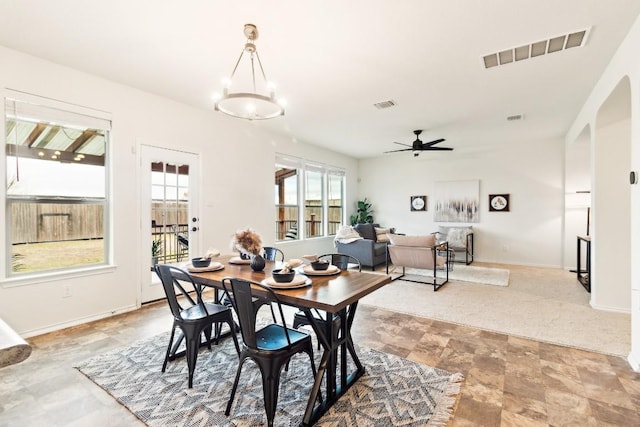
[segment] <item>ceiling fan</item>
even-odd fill
[[[414,157],[418,157],[421,151],[451,151],[454,149],[450,147],[436,147],[435,145],[446,140],[444,139],[438,139],[428,142],[422,142],[419,137],[423,130],[415,130],[412,132],[416,135],[416,139],[411,145],[395,142],[393,143],[409,147],[411,148],[388,151],[384,153],[388,153],[404,151],[413,151]]]

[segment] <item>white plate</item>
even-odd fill
[[[332,275],[339,274],[341,271],[338,267],[334,265],[330,265],[326,270],[314,270],[311,265],[306,265],[303,269],[304,274],[311,275],[316,275],[320,276],[325,275]]]
[[[250,259],[246,260],[241,258],[238,256],[234,257],[232,257],[229,261],[230,264],[249,265],[251,261]]]
[[[266,286],[276,289],[294,289],[308,286],[312,284],[312,280],[305,276],[299,275],[295,275],[293,280],[291,282],[283,283],[276,282],[272,277],[263,280],[261,283]]]
[[[186,267],[189,272],[207,272],[216,271],[224,269],[224,265],[222,263],[218,262],[211,262],[209,266],[205,267],[194,267],[190,262]]]

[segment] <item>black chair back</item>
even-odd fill
[[[265,260],[274,261],[284,261],[284,252],[279,249],[275,247],[263,247],[263,256]]]
[[[341,270],[347,270],[350,263],[351,264],[356,264],[358,268],[358,271],[361,271],[361,266],[360,261],[356,258],[352,256],[346,254],[338,253],[333,253],[329,254],[325,254],[318,257],[320,259],[325,259],[329,261]]]
[[[202,301],[201,294],[201,288],[196,285],[189,273],[179,268],[170,265],[156,264],[155,268],[156,272],[160,278],[164,289],[171,312],[176,319],[182,320],[181,312],[186,308],[181,305],[176,293],[184,298],[189,302],[190,306],[196,305]],[[182,281],[190,283],[192,289],[186,289],[183,285],[176,277],[176,273],[179,273]],[[189,293],[195,291],[197,298],[197,303]],[[206,313],[206,308],[203,307]]]

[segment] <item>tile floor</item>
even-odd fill
[[[448,426],[640,426],[640,373],[633,372],[626,361],[621,358],[548,344],[439,321],[405,315],[361,305],[352,331],[357,343],[454,372],[461,372],[465,378],[455,412]],[[147,305],[134,312],[32,338],[33,354],[27,361],[0,370],[0,426],[134,426],[143,424],[107,394],[73,368],[74,364],[91,356],[170,329],[171,321],[168,308],[161,302]]]

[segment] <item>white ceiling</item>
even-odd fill
[[[229,76],[245,42],[243,24],[254,23],[261,33],[256,44],[268,78],[278,83],[278,94],[288,100],[286,116],[254,124],[282,131],[299,141],[320,145],[358,158],[372,157],[400,147],[391,142],[412,143],[414,129],[425,129],[421,139],[447,138],[441,145],[455,147],[454,154],[493,149],[546,137],[564,136],[583,103],[640,11],[639,0],[384,0],[283,0],[272,2],[256,0],[232,1],[208,0],[0,0],[0,44],[90,73],[203,108],[212,109],[212,93],[221,90],[221,77]],[[587,28],[591,29],[585,46],[485,70],[481,59],[484,55]],[[398,106],[378,111],[372,104],[393,99]],[[525,114],[524,121],[506,122],[507,115]],[[448,156],[444,153],[425,153],[421,156]],[[410,152],[385,155],[411,157]]]

